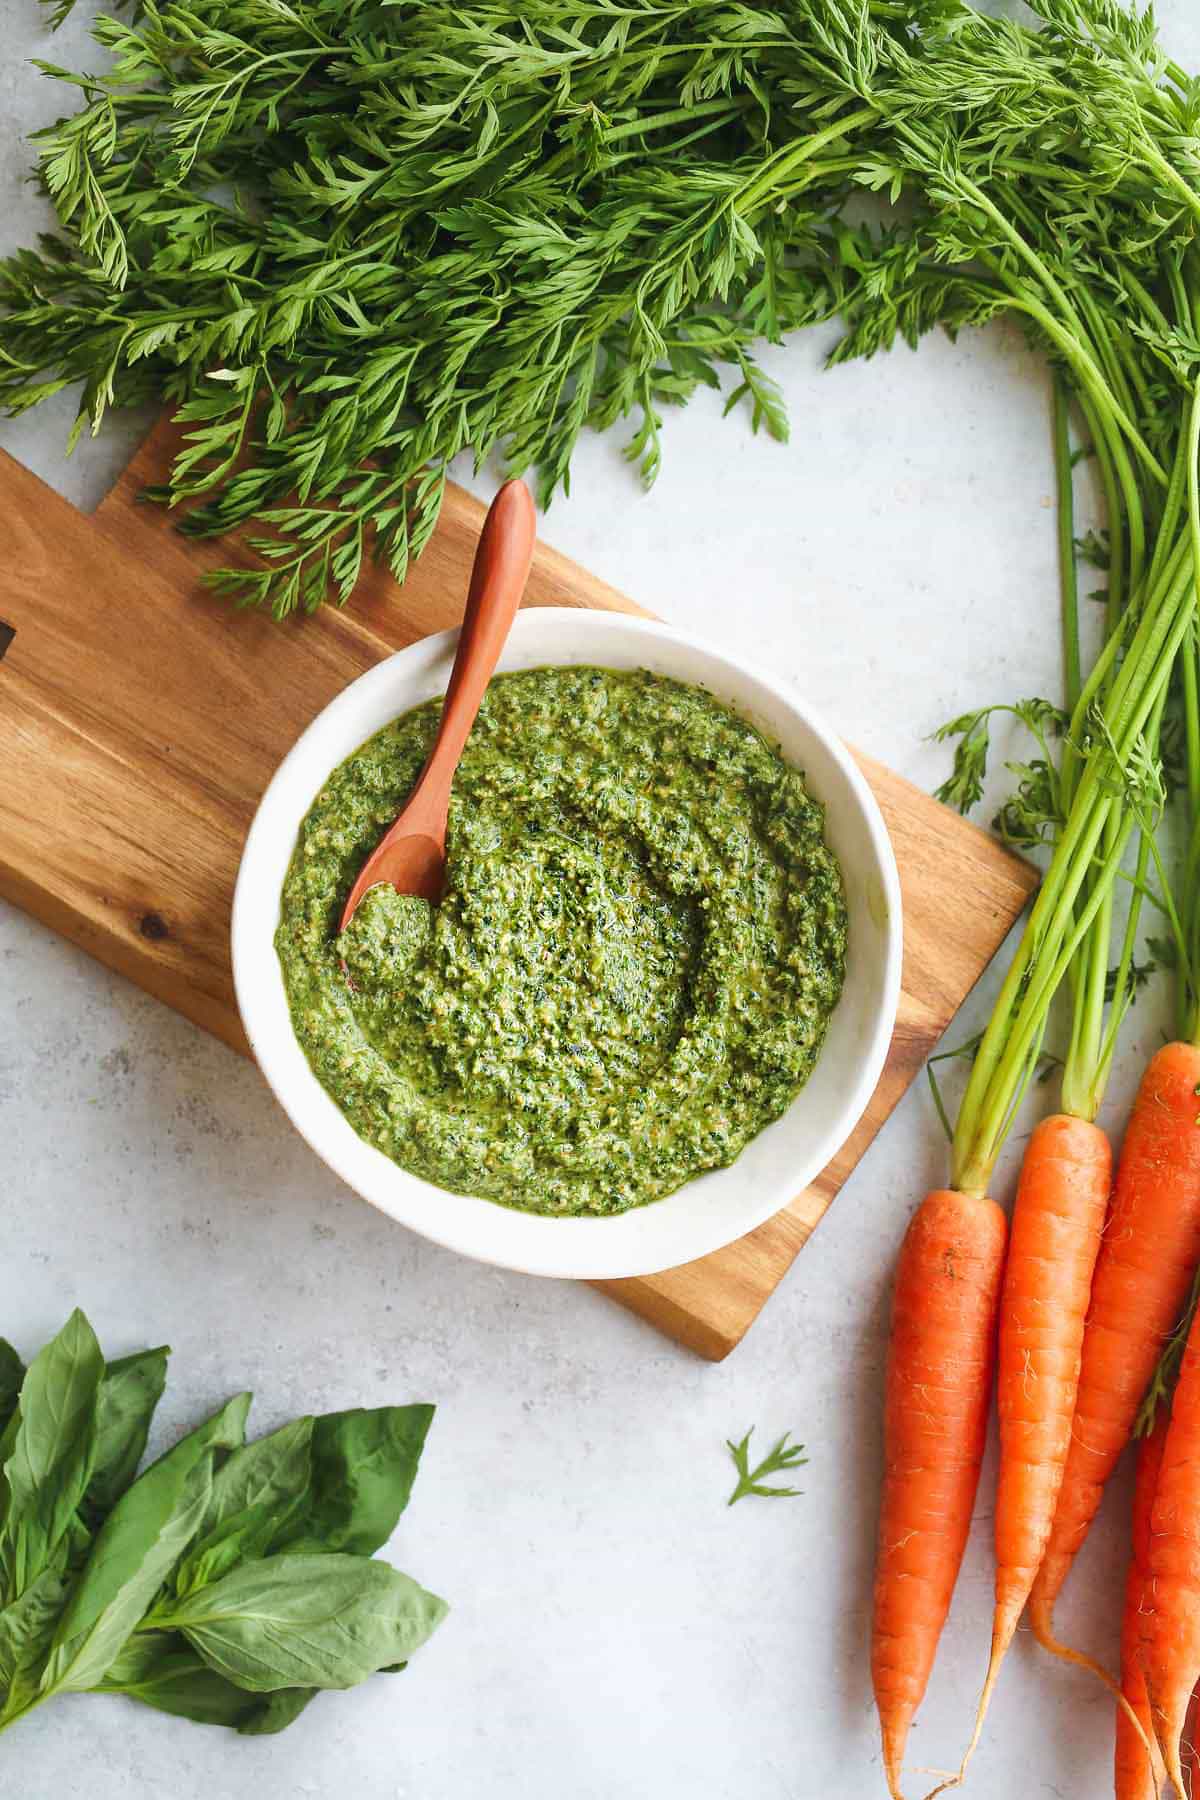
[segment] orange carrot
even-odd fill
[[[1153,1503],[1147,1561],[1146,1601],[1150,1609],[1142,1644],[1142,1662],[1154,1730],[1170,1782],[1182,1800],[1186,1797],[1180,1748],[1194,1687],[1200,1678],[1200,1315],[1198,1311],[1188,1337],[1173,1398]]]
[[[1152,1433],[1140,1441],[1132,1518],[1132,1551],[1127,1578],[1121,1644],[1121,1682],[1123,1694],[1153,1745],[1153,1732],[1142,1664],[1150,1613],[1147,1594],[1152,1510],[1166,1435],[1166,1412],[1160,1412]],[[1124,1707],[1117,1705],[1114,1765],[1115,1800],[1157,1800],[1164,1777],[1160,1759],[1148,1751]]]
[[[984,1446],[995,1348],[995,1318],[1004,1258],[1006,1225],[1003,1213],[990,1198],[938,1189],[928,1195],[912,1219],[901,1250],[895,1288],[886,1381],[884,1481],[878,1539],[871,1669],[882,1732],[884,1767],[890,1794],[898,1800],[905,1747],[911,1723],[926,1687],[968,1535]]]
[[[1000,1434],[1000,1463],[995,1517],[996,1583],[990,1658],[973,1732],[957,1780],[961,1780],[978,1741],[1001,1664],[1017,1628],[1045,1550],[1069,1448],[1089,1295],[1110,1194],[1112,1159],[1108,1137],[1094,1123],[1066,1112],[1043,1119],[1032,1133],[1023,1158],[1000,1301],[997,1392]]]
[[[1113,1202],[1094,1276],[1085,1333],[1072,1437],[1048,1546],[1030,1597],[1030,1618],[1036,1635],[1046,1648],[1063,1653],[1053,1636],[1053,1606],[1097,1510],[1103,1489],[1128,1441],[1163,1345],[1182,1314],[1200,1249],[1200,1047],[1177,1041],[1160,1049],[1149,1063],[1133,1107],[1119,1163]]]

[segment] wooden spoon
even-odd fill
[[[522,480],[510,480],[499,489],[485,519],[475,556],[463,624],[434,746],[399,817],[367,860],[347,899],[338,929],[344,932],[368,888],[388,883],[402,893],[415,895],[437,904],[444,888],[448,812],[452,781],[483,698],[519,606],[529,574],[536,533],[533,499]]]

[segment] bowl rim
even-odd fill
[[[457,1229],[432,1199],[445,1201],[446,1191],[402,1168],[359,1136],[309,1069],[310,1080],[333,1116],[326,1131],[321,1107],[306,1108],[269,1045],[266,990],[258,975],[264,948],[253,921],[260,863],[273,855],[269,835],[278,830],[277,811],[286,801],[292,771],[306,758],[312,742],[365,710],[377,690],[392,684],[398,664],[449,651],[459,635],[458,627],[427,635],[384,658],[343,687],[306,726],[279,764],[260,799],[243,846],[233,897],[230,938],[235,992],[240,1016],[257,1066],[291,1124],[319,1158],[357,1195],[428,1240],[491,1266],[560,1279],[611,1280],[650,1276],[710,1255],[748,1235],[788,1205],[827,1167],[860,1122],[882,1074],[894,1032],[901,990],[903,939],[901,886],[894,850],[877,800],[853,756],[820,712],[761,667],[704,637],[650,616],[569,606],[520,609],[508,643],[546,618],[567,620],[601,640],[609,630],[697,653],[758,685],[773,702],[815,737],[843,776],[854,798],[886,906],[881,1000],[845,1096],[807,1156],[784,1181],[765,1185],[766,1195],[740,1213],[735,1225],[701,1231],[679,1252],[631,1267],[627,1256],[581,1255],[571,1226],[600,1227],[649,1212],[701,1182],[735,1173],[739,1161],[696,1177],[662,1200],[607,1219],[555,1218],[506,1207],[479,1196],[455,1196],[496,1214],[533,1222],[560,1236],[546,1240],[553,1254],[510,1253],[472,1240],[471,1232]],[[351,1145],[379,1160],[379,1181],[364,1181]],[[294,817],[295,833],[319,789],[320,783]],[[281,987],[272,931],[266,947]],[[353,748],[326,765],[322,782]],[[521,666],[531,668],[557,666],[550,659]],[[377,727],[367,727],[355,744],[366,740]]]

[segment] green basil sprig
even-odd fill
[[[445,1616],[445,1603],[373,1555],[389,1538],[409,1498],[434,1408],[414,1405],[304,1416],[249,1444],[244,1439],[250,1396],[241,1393],[137,1475],[168,1364],[165,1346],[106,1363],[89,1323],[78,1310],[27,1368],[8,1341],[0,1339],[0,1731],[59,1693],[87,1690],[126,1695],[158,1710],[251,1734],[275,1733],[289,1725],[320,1690],[354,1686],[372,1674],[400,1669]]]

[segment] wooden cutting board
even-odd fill
[[[138,504],[140,489],[165,477],[173,440],[166,426],[153,433],[96,514],[87,518],[9,458],[0,461],[0,892],[239,1051],[249,1053],[234,1003],[228,948],[229,907],[241,846],[260,793],[299,732],[344,685],[397,647],[458,622],[483,507],[464,491],[451,487],[431,545],[402,589],[376,570],[365,576],[351,608],[280,626],[257,613],[234,613],[197,584],[201,570],[251,556],[229,545],[182,540],[160,508]],[[812,1186],[765,1226],[722,1252],[653,1278],[596,1284],[700,1355],[719,1360],[738,1344],[1021,911],[1034,873],[981,832],[878,764],[859,758],[887,820],[899,862],[904,902],[904,986],[889,1060],[871,1105],[851,1140]],[[526,603],[642,610],[561,555],[540,546]]]

